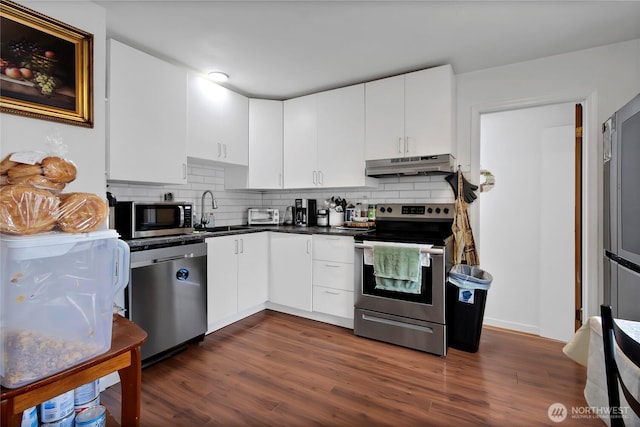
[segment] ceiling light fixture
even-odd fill
[[[209,78],[215,82],[221,83],[227,81],[229,77],[227,74],[219,71],[213,71],[208,73]]]

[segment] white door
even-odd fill
[[[340,187],[361,185],[365,173],[364,144],[365,117],[364,112],[364,84],[360,84],[320,93],[317,96],[317,112],[318,164],[320,185],[324,187]]]
[[[274,303],[307,311],[312,311],[312,239],[310,235],[284,233],[272,233],[270,243],[271,262],[270,267],[270,293],[269,300]]]
[[[259,188],[278,189],[282,188],[283,168],[283,101],[250,99],[249,104],[249,175],[248,188]]]
[[[238,253],[239,249],[237,236],[222,236],[207,239],[207,300],[208,325],[210,326],[217,322],[225,319],[232,315],[236,314],[238,309]]]
[[[266,302],[268,298],[268,292],[269,268],[268,261],[269,241],[267,232],[247,234],[235,236],[239,242],[238,273],[238,311],[253,307]]]
[[[317,142],[317,125],[316,94],[305,96],[284,101],[284,133],[283,154],[284,188],[310,188],[316,186],[317,178],[317,156],[316,152]]]
[[[404,113],[405,97],[404,92],[405,76],[401,75],[365,83],[365,106],[366,128],[365,134],[366,160],[404,157]]]
[[[574,334],[574,243],[575,235],[573,227],[574,203],[574,165],[573,148],[574,104],[570,103],[485,114],[481,115],[481,133],[480,166],[494,174],[496,183],[492,190],[479,195],[479,228],[478,237],[481,266],[493,275],[494,280],[488,294],[484,322],[489,324],[566,341]]]

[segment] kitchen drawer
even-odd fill
[[[330,288],[351,291],[354,289],[354,268],[353,264],[328,261],[324,261],[314,260],[312,273],[313,281],[313,285],[323,286]]]
[[[313,235],[313,260],[320,260],[350,263],[354,263],[354,241],[353,237],[347,236],[333,236]]]
[[[313,286],[313,311],[337,316],[352,319],[354,312],[354,292],[334,289],[318,286]]]

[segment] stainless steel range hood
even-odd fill
[[[423,175],[440,172],[444,173],[453,171],[455,158],[449,154],[444,155],[424,156],[408,157],[366,161],[366,175],[373,177],[397,176]]]

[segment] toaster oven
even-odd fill
[[[275,225],[279,224],[279,210],[274,208],[248,208],[248,225]]]

